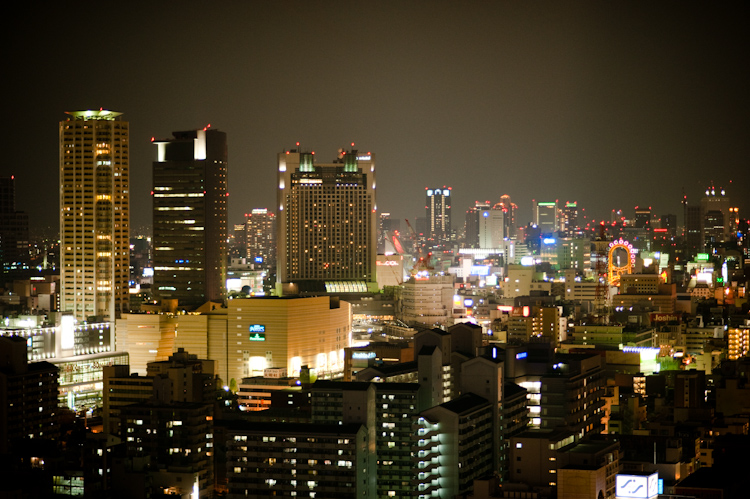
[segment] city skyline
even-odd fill
[[[452,185],[455,209],[462,214],[478,200],[496,203],[507,193],[518,205],[517,225],[531,221],[532,200],[577,201],[589,218],[605,218],[613,208],[629,213],[637,205],[653,206],[653,215],[674,213],[682,225],[682,191],[697,205],[707,186],[724,187],[744,219],[750,213],[747,134],[750,99],[746,91],[750,77],[740,63],[747,48],[745,7],[726,5],[704,9],[685,5],[633,3],[625,5],[536,3],[531,5],[477,3],[466,5],[416,3],[381,7],[341,3],[224,5],[208,11],[189,1],[176,13],[170,5],[134,6],[124,13],[112,5],[91,9],[86,2],[76,6],[52,5],[33,16],[35,24],[25,31],[12,26],[10,119],[2,125],[9,152],[0,169],[3,176],[16,175],[17,209],[29,214],[30,227],[56,226],[57,144],[54,130],[66,111],[103,108],[119,111],[131,125],[131,227],[151,226],[150,167],[156,156],[150,141],[174,130],[199,129],[209,124],[226,132],[233,168],[229,175],[229,225],[242,222],[244,212],[274,206],[275,155],[294,144],[315,145],[323,161],[332,161],[337,150],[350,144],[379,153],[378,209],[400,219],[421,216],[425,186]],[[73,63],[67,45],[58,43],[60,25],[93,25],[108,12],[107,56]],[[97,64],[117,72],[96,71]]]

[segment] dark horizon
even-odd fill
[[[202,3],[102,5],[85,2],[75,5],[49,4],[41,12],[23,4],[19,18],[34,21],[14,23],[6,36],[9,60],[9,118],[1,126],[9,151],[0,174],[17,178],[17,209],[28,213],[32,227],[58,227],[58,125],[67,111],[102,108],[120,112],[130,124],[131,230],[151,225],[151,167],[156,154],[150,137],[169,137],[173,131],[211,127],[227,133],[229,156],[229,227],[244,220],[242,214],[263,206],[275,212],[275,155],[299,141],[326,162],[351,143],[377,155],[378,209],[400,219],[424,216],[424,187],[452,186],[454,229],[461,228],[464,213],[476,200],[496,202],[507,193],[519,207],[519,225],[530,221],[532,200],[577,201],[590,218],[602,219],[618,208],[630,215],[636,205],[653,207],[654,215],[675,214],[682,224],[682,192],[696,204],[710,183],[724,188],[744,219],[750,214],[749,144],[750,78],[746,65],[748,20],[745,4],[689,5],[682,3],[560,3],[418,2],[378,5],[337,2],[219,3],[206,10]]]

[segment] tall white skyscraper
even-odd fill
[[[332,163],[316,163],[314,152],[301,152],[298,147],[278,154],[277,286],[285,294],[347,293],[373,291],[377,289],[376,271],[377,235],[375,188],[375,154],[341,150]]]
[[[60,233],[61,311],[73,313],[77,320],[83,321],[95,316],[98,320],[113,321],[120,313],[129,311],[129,123],[120,119],[121,113],[104,110],[67,112],[69,118],[59,124],[60,162]]]

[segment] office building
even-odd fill
[[[157,159],[153,164],[154,295],[161,300],[176,300],[181,308],[196,308],[209,301],[222,302],[226,293],[225,289],[227,257],[227,147],[226,133],[208,128],[173,133],[173,139],[154,141],[157,146]]]
[[[539,202],[535,200],[532,200],[532,210],[533,222],[539,229],[542,235],[551,235],[558,231],[557,215],[558,217],[557,201],[553,202]]]
[[[71,312],[79,322],[95,316],[101,320],[112,321],[121,313],[129,311],[129,123],[120,119],[122,113],[100,110],[68,112],[69,118],[59,123],[60,165],[60,239],[61,311]]]
[[[633,224],[635,228],[644,229],[650,228],[651,224],[651,207],[644,207],[636,206],[634,209],[634,220]]]
[[[451,224],[451,188],[443,186],[442,188],[426,188],[426,204],[425,206],[428,225],[427,237],[431,242],[430,246],[442,246],[449,243],[452,235]]]
[[[362,153],[354,149],[347,151],[341,150],[332,163],[316,163],[314,152],[303,152],[298,148],[285,151],[278,155],[277,278],[277,292],[284,294],[361,293],[377,290],[376,269],[377,231],[375,189],[375,154]]]
[[[496,205],[493,209],[482,209],[478,214],[478,248],[487,249],[504,248],[505,228],[504,211]]]
[[[14,280],[28,279],[30,274],[29,229],[28,216],[25,212],[16,211],[15,200],[15,177],[0,177],[0,286],[12,289]]]
[[[246,221],[244,225],[245,233],[246,255],[248,263],[256,264],[256,268],[268,268],[275,267],[276,263],[276,218],[274,213],[264,209],[253,209],[251,213],[246,214]]]
[[[517,228],[516,214],[519,207],[514,203],[513,203],[509,195],[506,194],[500,197],[500,202],[494,207],[500,207],[504,213],[504,233],[507,238],[514,238],[516,235],[516,226]]]
[[[568,236],[571,236],[575,234],[580,230],[579,221],[579,214],[577,202],[566,202],[560,213],[560,230]]]
[[[730,212],[731,205],[730,200],[723,188],[716,188],[713,185],[705,191],[705,195],[701,200],[701,219],[703,226],[703,242],[706,244],[728,241],[730,233],[729,229],[732,216]]]
[[[474,207],[473,207],[466,211],[465,224],[464,247],[467,248],[479,248],[479,241],[480,219],[485,211],[490,209],[490,205],[489,201],[482,202],[476,201]]]

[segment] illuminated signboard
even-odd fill
[[[355,158],[359,161],[370,161],[371,159],[371,155],[361,155],[363,156],[358,156]]]
[[[681,315],[677,314],[657,313],[651,313],[650,318],[652,322],[665,322],[678,321],[681,319]]]
[[[707,262],[709,259],[709,254],[703,253],[698,253],[695,258],[695,261],[702,262]]]
[[[257,263],[263,263],[263,257],[261,256],[257,256],[255,257],[254,258],[254,262]]]
[[[470,275],[483,276],[489,276],[490,266],[480,265],[472,265],[470,271]]]
[[[518,352],[515,357],[519,360],[527,357],[527,352]]]
[[[658,472],[655,472],[650,475],[636,475],[618,474],[616,477],[616,487],[615,494],[617,499],[649,499],[658,495]]]
[[[379,266],[398,266],[399,264],[399,262],[390,260],[386,261],[378,261],[375,263]]]
[[[60,345],[62,349],[70,349],[74,348],[75,344],[74,332],[75,326],[75,317],[71,315],[63,315],[61,319],[60,331],[61,333],[61,343]]]
[[[249,330],[250,334],[249,339],[251,341],[265,341],[265,325],[254,324],[249,326]]]
[[[554,244],[555,244],[555,239],[553,238],[545,238],[542,240],[543,244],[549,245]]]
[[[464,306],[468,308],[473,306],[474,302],[472,299],[468,298],[465,298],[463,302]]]
[[[352,359],[371,359],[376,357],[376,353],[374,352],[353,352],[352,355]]]

